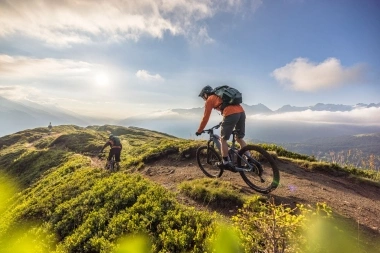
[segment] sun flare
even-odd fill
[[[104,73],[100,73],[95,76],[95,81],[98,86],[107,86],[109,84],[109,80],[108,76]]]

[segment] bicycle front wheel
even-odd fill
[[[207,176],[212,178],[216,178],[220,177],[223,173],[223,169],[222,171],[217,165],[217,163],[221,161],[221,158],[217,152],[213,148],[206,146],[202,146],[197,149],[196,156],[198,164],[203,173]]]
[[[265,150],[259,146],[255,145],[248,145],[239,151],[239,155],[243,158],[238,157],[237,165],[241,168],[245,168],[245,170],[239,172],[241,176],[248,186],[258,192],[263,193],[268,193],[272,191],[278,187],[280,178],[279,170],[272,156]],[[251,165],[252,169],[248,170]]]

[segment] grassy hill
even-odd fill
[[[334,229],[331,225],[331,209],[323,204],[307,207],[300,205],[294,208],[283,205],[277,205],[266,196],[256,195],[243,195],[230,184],[208,179],[188,181],[181,184],[181,193],[195,200],[222,201],[240,204],[239,214],[230,217],[219,213],[199,210],[192,206],[188,206],[179,202],[174,193],[140,175],[139,170],[151,162],[171,154],[193,161],[196,148],[205,142],[182,139],[162,133],[134,127],[104,126],[91,126],[84,128],[71,125],[56,126],[49,136],[47,128],[38,128],[26,130],[0,138],[0,244],[1,252],[269,252],[327,252],[321,241],[310,240],[308,230],[314,225],[325,226]],[[103,161],[98,165],[96,155],[111,133],[120,136],[123,145],[121,169],[115,173],[110,173],[102,169]],[[285,157],[293,162],[301,162],[313,169],[340,171],[369,179],[373,182],[379,182],[378,174],[360,172],[318,162],[309,157],[286,151],[282,148],[274,145],[265,145],[266,149]],[[338,232],[341,242],[338,251],[332,246],[332,252],[348,252],[353,249],[364,250],[358,242]]]

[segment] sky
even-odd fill
[[[0,0],[0,96],[14,100],[27,100],[49,106],[53,105],[81,114],[92,116],[121,118],[174,108],[191,108],[203,106],[203,100],[197,96],[205,85],[228,85],[238,88],[243,94],[243,102],[249,105],[263,104],[275,111],[284,105],[309,106],[321,103],[352,105],[359,103],[380,103],[380,1],[376,0],[168,0],[71,0],[62,1],[41,0]]]

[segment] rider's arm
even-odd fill
[[[216,108],[218,101],[217,99],[218,97],[214,95],[212,95],[208,97],[205,103],[204,115],[201,122],[197,132],[199,133],[203,131],[208,122],[213,108]]]
[[[103,151],[107,146],[111,146],[111,142],[109,141],[107,141],[104,145],[101,150],[102,153]]]

